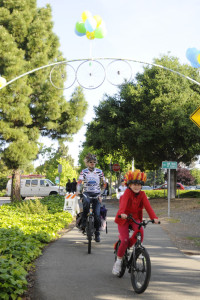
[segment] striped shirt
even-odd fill
[[[101,169],[96,168],[95,167],[93,171],[91,171],[87,168],[83,170],[82,170],[79,177],[77,186],[77,190],[79,193],[80,189],[80,186],[83,182],[83,188],[85,192],[98,193],[102,192],[101,191],[101,187],[100,186],[101,180],[103,180],[105,184],[105,178],[103,173]]]

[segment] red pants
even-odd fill
[[[133,222],[127,222],[123,225],[118,225],[118,229],[120,236],[119,236],[121,243],[118,250],[117,256],[119,257],[123,257],[127,248],[132,246],[134,245],[136,241],[136,237],[134,235],[134,231],[137,231],[138,229],[138,225]],[[130,224],[133,229],[133,234],[129,239],[129,226]],[[143,227],[142,226],[140,230],[141,232],[141,241],[143,241],[144,233]],[[138,222],[140,222],[140,220],[135,220]]]

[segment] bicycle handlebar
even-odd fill
[[[98,196],[90,196],[83,194],[85,193],[81,193],[79,194],[80,198],[84,198],[82,197],[84,196],[91,199],[97,199],[102,195],[100,194],[96,195]]]
[[[144,220],[141,222],[140,223],[135,220],[131,215],[128,215],[126,219],[131,220],[136,224],[140,226],[140,227],[143,226],[145,227],[148,223],[155,223],[154,220],[155,219],[151,220],[147,220],[149,221]],[[121,215],[118,215],[118,218],[121,218]],[[158,224],[162,223],[160,221],[159,220]]]

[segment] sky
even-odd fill
[[[69,0],[37,0],[37,7],[45,7],[47,3],[51,5],[54,25],[53,30],[59,38],[60,42],[60,49],[67,60],[94,58],[114,58],[131,59],[149,63],[152,63],[154,58],[158,58],[162,55],[171,55],[177,57],[182,64],[190,64],[186,57],[186,49],[195,47],[200,50],[200,20],[199,16],[200,6],[200,0],[170,0],[166,1],[154,0],[79,0],[73,1]],[[99,15],[104,20],[107,30],[106,36],[102,39],[88,40],[86,36],[80,37],[76,35],[74,30],[76,22],[81,20],[81,14],[85,11],[90,11],[92,15]],[[89,90],[84,88],[84,94],[89,106],[88,111],[84,119],[85,124],[89,123],[95,115],[94,114],[93,107],[98,105],[105,93],[111,95],[117,93],[117,87],[106,81],[99,88]],[[69,154],[75,159],[75,166],[78,162],[78,156],[82,142],[85,140],[86,125],[74,136],[74,141],[66,144],[69,146]],[[131,64],[133,75],[142,70],[143,65],[138,63]],[[65,91],[66,99],[69,99],[77,85],[77,81],[73,86]],[[53,144],[53,142],[43,140],[43,142]],[[36,166],[41,163],[41,159],[36,162]]]

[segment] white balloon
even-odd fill
[[[2,86],[6,85],[6,79],[2,77],[0,77],[0,87],[4,87]]]

